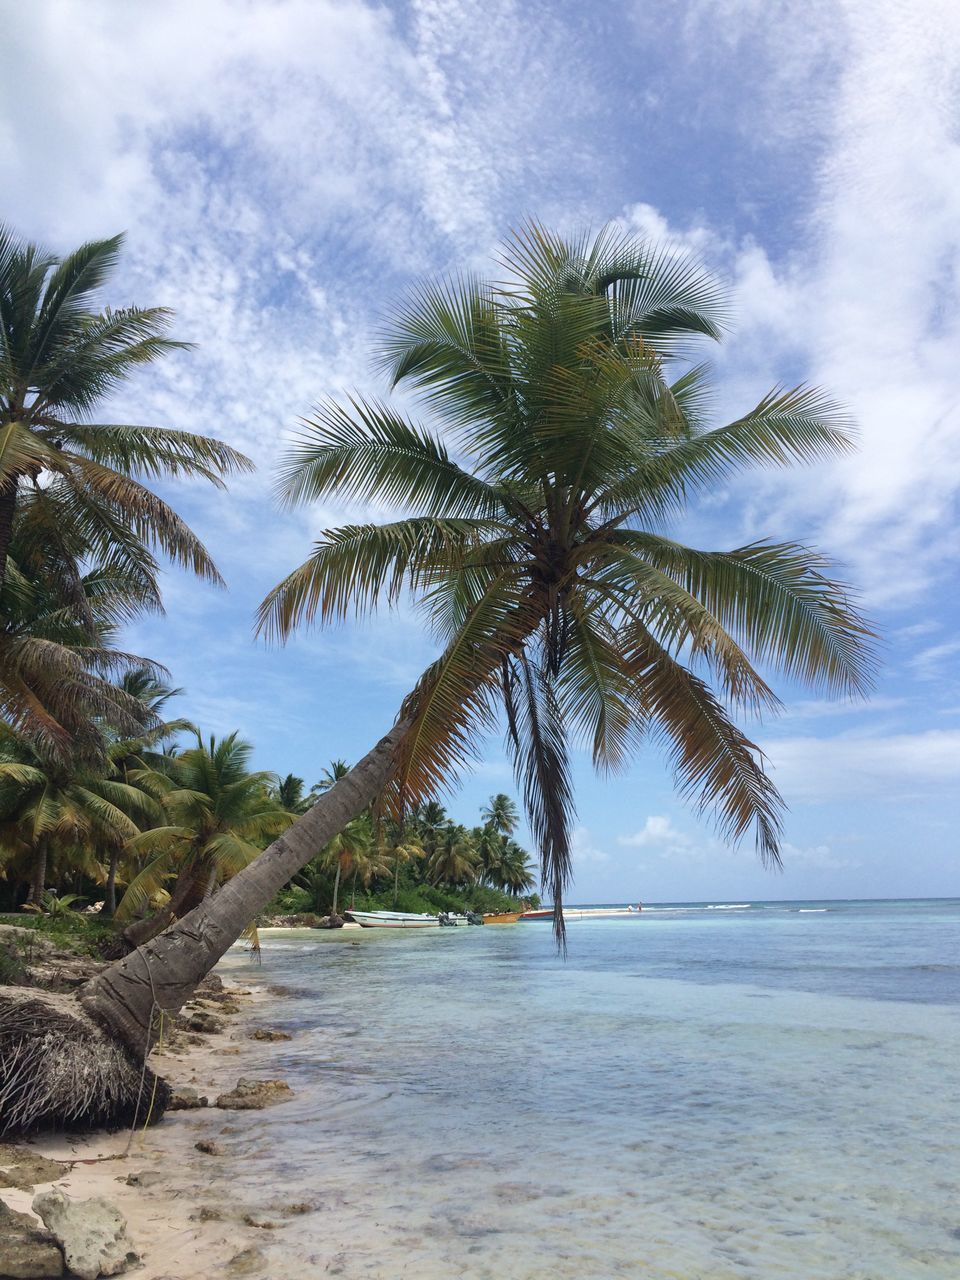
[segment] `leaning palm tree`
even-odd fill
[[[393,729],[286,833],[208,902],[152,943],[101,974],[83,993],[83,1006],[115,1035],[141,1051],[150,1038],[155,992],[174,1008],[299,866],[386,790],[398,807],[416,804],[457,772],[502,715],[548,890],[559,908],[570,872],[570,834],[574,811],[568,744],[586,742],[600,771],[622,768],[645,744],[663,748],[682,794],[716,816],[722,835],[735,842],[752,830],[763,861],[780,861],[781,799],[735,714],[778,707],[764,671],[774,671],[838,694],[863,694],[871,678],[870,631],[820,553],[794,543],[761,541],[725,550],[693,550],[668,535],[689,500],[753,463],[777,466],[820,460],[851,446],[850,429],[841,411],[816,389],[775,390],[734,421],[713,426],[707,416],[707,374],[682,359],[693,336],[718,337],[723,316],[721,295],[707,275],[613,230],[570,244],[535,226],[522,230],[506,249],[504,286],[469,279],[423,289],[398,316],[384,344],[384,359],[393,381],[419,391],[446,432],[446,441],[386,406],[359,399],[318,408],[282,470],[283,494],[292,504],[336,496],[406,505],[412,514],[385,524],[352,525],[323,533],[306,561],[273,590],[261,608],[260,630],[283,639],[303,623],[334,621],[412,592],[434,628],[442,650],[404,703]]]
[[[138,565],[151,580],[156,572],[151,546],[208,580],[219,581],[219,574],[203,545],[167,503],[137,479],[181,475],[202,477],[222,487],[224,475],[252,469],[249,460],[218,440],[165,428],[96,423],[91,419],[99,403],[135,369],[185,345],[166,336],[171,314],[164,308],[101,309],[96,296],[118,262],[123,236],[90,242],[61,259],[21,240],[0,225],[0,584],[5,577],[7,556],[19,502],[26,493],[43,495],[51,530],[80,531],[92,555]]]

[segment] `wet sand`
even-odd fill
[[[131,1143],[128,1131],[84,1137],[43,1137],[15,1140],[16,1146],[71,1166],[66,1175],[53,1182],[37,1184],[31,1191],[4,1187],[0,1196],[13,1209],[28,1213],[36,1192],[56,1187],[77,1201],[100,1195],[113,1203],[126,1218],[130,1235],[144,1263],[132,1273],[142,1280],[196,1280],[200,1277],[232,1276],[267,1277],[256,1251],[265,1233],[283,1227],[256,1224],[268,1222],[231,1202],[227,1164],[235,1156],[207,1154],[196,1148],[197,1141],[217,1142],[221,1135],[241,1130],[245,1113],[215,1107],[216,1096],[234,1089],[238,1078],[271,1079],[279,1074],[271,1068],[277,1045],[250,1038],[257,1027],[269,1029],[270,990],[258,982],[253,989],[225,980],[224,989],[240,1012],[223,1014],[212,1004],[206,1007],[226,1024],[224,1031],[201,1035],[186,1033],[202,1043],[176,1044],[151,1054],[150,1065],[174,1087],[189,1086],[210,1100],[206,1108],[168,1112],[159,1124],[136,1132]]]

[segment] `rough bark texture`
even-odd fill
[[[114,917],[116,909],[116,882],[120,853],[119,849],[115,848],[111,851],[108,875],[105,886],[104,902],[100,914],[100,918],[105,919]]]
[[[203,978],[255,917],[295,873],[377,797],[392,774],[397,750],[407,727],[402,721],[259,857],[214,894],[166,930],[109,967],[83,989],[79,998],[85,1010],[136,1055],[142,1055],[152,1041],[157,1008],[171,1014],[179,1010]]]

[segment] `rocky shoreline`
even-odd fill
[[[242,1113],[282,1104],[294,1094],[272,1068],[279,1042],[290,1040],[290,1033],[271,1027],[264,1017],[270,1005],[271,990],[257,982],[252,988],[213,975],[174,1022],[149,1058],[149,1065],[174,1088],[164,1120],[143,1130],[74,1137],[63,1135],[8,1140],[0,1145],[0,1280],[40,1280],[44,1277],[118,1275],[130,1270],[141,1280],[194,1280],[198,1277],[268,1277],[261,1246],[265,1233],[275,1232],[291,1217],[310,1211],[310,1205],[272,1206],[266,1215],[253,1214],[230,1197],[228,1170],[233,1136],[243,1132]],[[59,960],[48,954],[42,960],[71,985],[89,975],[91,961]]]

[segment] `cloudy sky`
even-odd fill
[[[416,0],[375,5],[352,0],[171,0],[149,5],[110,0],[0,0],[6,51],[0,89],[0,158],[5,218],[24,235],[64,251],[83,239],[127,230],[127,256],[108,301],[171,305],[178,335],[199,345],[128,386],[109,409],[116,420],[166,423],[220,435],[253,456],[260,470],[222,496],[182,485],[166,491],[210,545],[230,586],[223,594],[169,574],[166,617],[135,629],[128,646],[162,659],[188,694],[179,708],[216,733],[236,728],[256,743],[258,765],[315,779],[331,757],[355,758],[382,732],[433,649],[407,611],[270,650],[252,641],[251,614],[265,591],[305,556],[312,535],[347,515],[341,508],[281,515],[271,501],[271,471],[295,422],[319,397],[354,387],[384,393],[370,367],[371,336],[393,300],[417,277],[488,264],[500,237],[527,215],[569,231],[613,219],[703,258],[730,285],[736,332],[714,355],[720,384],[717,412],[735,415],[777,382],[816,381],[848,404],[861,429],[861,450],[842,464],[740,481],[693,512],[682,533],[717,548],[768,535],[811,540],[838,559],[883,633],[884,666],[875,697],[864,707],[836,706],[787,687],[788,714],[754,729],[790,807],[783,875],[761,871],[750,849],[729,852],[673,798],[669,777],[656,757],[639,761],[626,778],[600,783],[580,760],[575,901],[954,895],[960,892],[960,632],[960,8],[951,0],[907,6],[895,0],[618,0],[600,6],[535,0]],[[501,744],[495,739],[451,806],[467,821],[490,792],[512,787]]]

